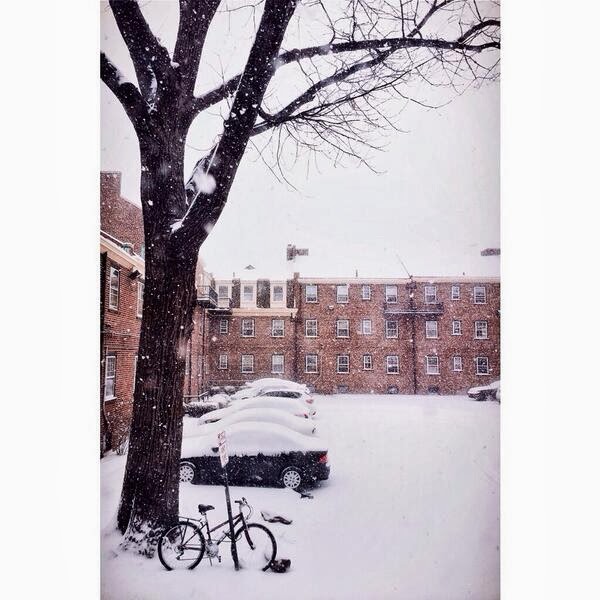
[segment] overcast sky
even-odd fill
[[[500,266],[498,257],[480,257],[481,249],[500,245],[499,181],[499,84],[469,90],[442,109],[410,108],[404,111],[399,124],[407,133],[383,133],[378,139],[386,143],[385,151],[374,154],[369,163],[381,174],[356,166],[336,167],[326,159],[320,160],[318,172],[303,161],[286,174],[296,190],[277,180],[253,152],[249,152],[238,172],[228,203],[200,252],[209,270],[219,277],[244,276],[242,270],[248,263],[258,267],[254,274],[279,276],[287,270],[299,270],[303,276],[353,276],[358,269],[359,276],[406,276],[400,259],[414,275],[499,275]],[[123,196],[139,204],[140,163],[135,134],[123,111],[104,84],[101,88],[101,169],[123,172]],[[132,67],[109,10],[102,9],[102,47],[128,76]],[[155,2],[143,7],[154,30],[167,44],[176,30],[177,16],[167,2]],[[207,141],[202,136],[199,122],[189,132],[186,165],[189,170],[202,153],[194,148],[207,148]],[[285,264],[285,246],[290,243],[309,248],[309,259],[299,259],[296,266]],[[221,41],[215,40],[210,51],[219,53]],[[238,61],[244,52],[235,52]],[[227,66],[236,71],[236,64]]]

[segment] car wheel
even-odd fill
[[[284,487],[289,488],[295,490],[299,488],[302,482],[302,476],[299,470],[295,467],[288,467],[282,471],[280,479]]]
[[[181,463],[179,469],[179,481],[185,483],[190,483],[194,480],[195,476],[195,470],[194,466],[190,463]]]

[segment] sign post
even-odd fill
[[[239,569],[239,564],[233,524],[233,520],[228,482],[227,469],[226,467],[229,460],[227,450],[227,444],[225,431],[218,432],[218,444],[220,460],[224,473],[224,479],[226,502],[229,524],[232,549],[232,556],[236,572]]]

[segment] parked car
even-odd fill
[[[280,378],[262,378],[246,383],[246,387],[257,388],[276,387],[296,390],[310,395],[310,391],[306,385]]]
[[[323,441],[317,438],[300,434],[275,423],[240,422],[225,427],[229,460],[227,467],[228,482],[236,485],[247,484],[288,487],[292,489],[303,488],[319,480],[326,480],[329,476],[328,451]],[[219,484],[223,482],[223,471],[221,467],[216,432],[204,436],[190,437],[183,440],[180,464],[180,482]]]
[[[268,386],[264,387],[252,387],[242,390],[231,397],[231,402],[234,403],[241,400],[245,400],[253,398],[266,397],[289,398],[297,399],[309,405],[314,405],[314,399],[311,395],[299,390],[277,386]],[[310,411],[312,416],[316,415],[316,411],[313,406]]]
[[[296,432],[306,435],[313,435],[316,431],[315,420],[300,418],[283,410],[272,408],[251,408],[243,410],[238,410],[222,418],[215,422],[209,423],[202,422],[197,424],[193,429],[193,435],[205,435],[215,433],[222,430],[223,428],[238,422],[249,422],[247,421],[276,423]]]
[[[491,400],[495,400],[500,401],[500,379],[487,385],[474,387],[468,390],[467,395],[472,398],[478,401]]]
[[[208,423],[215,422],[236,412],[249,409],[262,408],[266,408],[284,411],[297,417],[301,417],[306,419],[310,419],[310,408],[296,399],[284,398],[261,397],[238,401],[223,409],[213,411],[204,415],[199,419],[199,423]]]

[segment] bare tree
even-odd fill
[[[152,556],[160,530],[176,521],[178,510],[178,463],[181,451],[185,349],[190,338],[195,297],[194,276],[199,249],[224,208],[237,171],[251,140],[261,135],[278,165],[283,149],[291,142],[298,151],[333,152],[335,157],[352,156],[362,160],[365,147],[374,145],[369,133],[380,126],[397,126],[385,107],[391,96],[429,106],[428,99],[415,96],[415,89],[450,88],[454,93],[471,84],[497,77],[500,27],[497,2],[474,0],[261,0],[179,0],[179,25],[172,53],[154,36],[136,0],[109,0],[110,7],[134,65],[137,83],[126,80],[108,56],[101,54],[101,78],[123,106],[137,134],[141,159],[141,192],[146,248],[146,279],[138,365],[128,457],[117,523],[124,536],[123,545]],[[252,44],[243,70],[204,94],[194,95],[206,37],[218,11],[250,11],[254,25]],[[189,127],[199,114],[219,104],[224,112],[221,133],[211,149],[196,165],[188,182],[184,178],[184,155]],[[320,44],[302,43],[283,50],[295,17],[294,34],[298,39],[319,39]],[[283,78],[296,80],[294,87],[279,85]]]

